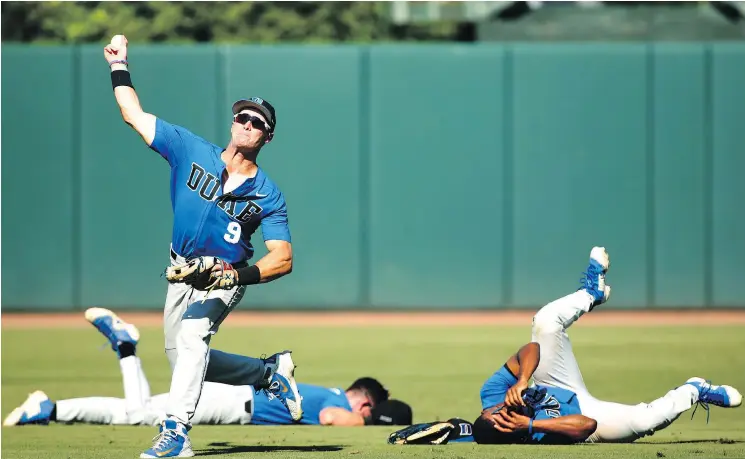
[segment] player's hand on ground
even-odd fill
[[[116,60],[127,60],[127,45],[128,41],[124,35],[115,35],[111,40],[109,44],[104,47],[104,56],[107,62],[111,63],[109,62]]]
[[[519,432],[528,430],[530,418],[511,409],[503,409],[492,415],[495,429],[506,433]]]
[[[505,399],[505,405],[514,407],[521,406],[525,406],[525,403],[522,397],[523,393],[528,387],[528,382],[526,381],[518,380],[507,392]]]

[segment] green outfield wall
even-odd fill
[[[132,46],[129,65],[144,109],[220,144],[228,143],[232,101],[255,94],[274,103],[279,121],[275,140],[261,153],[260,162],[287,195],[296,266],[291,277],[248,289],[241,308],[524,308],[537,306],[575,289],[592,245],[606,245],[613,261],[608,280],[615,289],[609,307],[745,307],[745,43],[578,44],[311,46]],[[120,120],[101,46],[54,47],[2,45],[2,308],[77,310],[94,305],[155,310],[162,307],[167,282],[160,275],[169,260],[171,213],[168,165]],[[253,243],[263,245],[259,232]]]

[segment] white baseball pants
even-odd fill
[[[537,312],[533,319],[532,341],[540,344],[541,350],[540,363],[533,376],[536,384],[558,387],[570,390],[576,393],[582,414],[596,420],[598,425],[595,433],[585,441],[590,442],[630,442],[665,428],[683,412],[691,408],[698,398],[698,391],[693,387],[685,384],[670,391],[662,397],[649,403],[642,403],[635,405],[626,405],[598,400],[591,395],[585,385],[566,330],[580,317],[589,310],[594,298],[582,289],[576,292],[549,303]]]
[[[159,425],[166,416],[166,405],[170,394],[160,394],[151,397],[149,385],[141,366],[140,359],[136,356],[129,356],[120,360],[120,364],[123,380],[125,398],[101,397],[89,397],[56,401],[58,422],[79,422],[97,424],[126,425]],[[250,386],[232,386],[215,383],[206,383],[201,393],[201,397],[192,420],[192,424],[249,424],[253,414],[254,389]]]
[[[204,381],[216,382],[233,385],[259,385],[264,377],[264,364],[260,359],[252,358],[209,349],[210,339],[217,331],[222,322],[243,297],[245,287],[239,286],[229,290],[213,290],[209,293],[196,290],[185,284],[169,284],[164,311],[165,350],[172,370],[172,379],[165,414],[189,426],[200,398]],[[185,259],[171,250],[171,265],[184,263]]]

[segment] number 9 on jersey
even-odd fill
[[[236,222],[230,222],[227,227],[227,232],[224,236],[224,240],[230,243],[234,244],[238,242],[240,238],[241,232],[241,226]]]

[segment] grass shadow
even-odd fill
[[[711,444],[740,444],[745,443],[745,441],[739,440],[734,440],[721,438],[719,439],[711,439],[689,440],[676,440],[655,442],[643,443],[640,442],[639,444],[651,445],[651,446],[663,444],[702,444],[706,443]]]
[[[196,450],[194,456],[206,456],[245,453],[263,453],[284,451],[305,452],[317,452],[321,453],[326,452],[340,451],[344,449],[345,445],[303,446],[281,445],[236,445],[226,442],[216,442],[208,444],[208,449]]]

